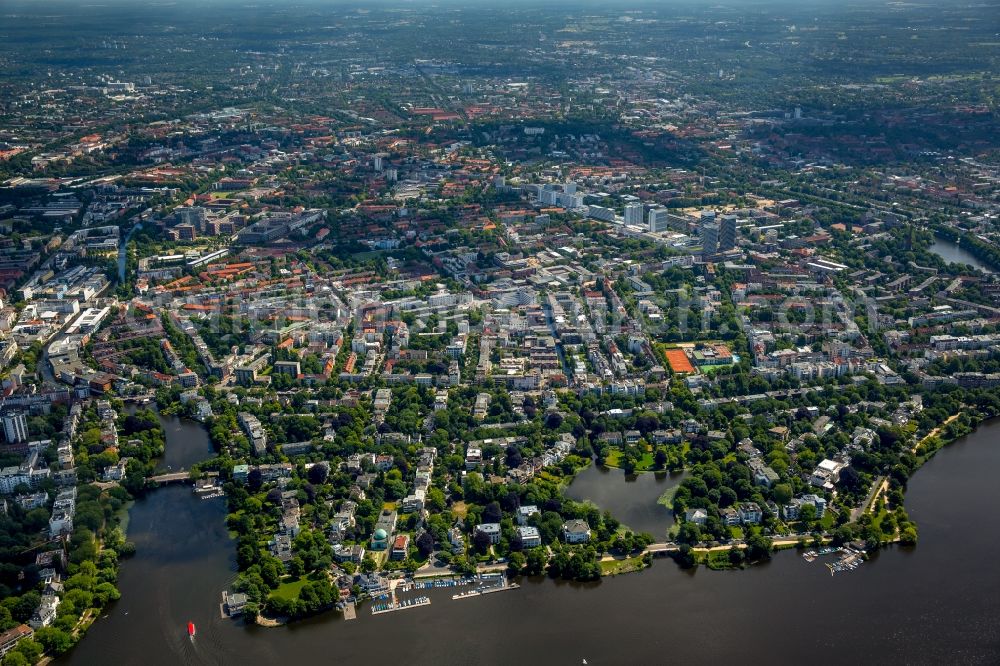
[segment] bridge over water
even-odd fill
[[[176,483],[193,483],[193,479],[190,478],[190,471],[182,469],[176,472],[167,473],[153,476],[147,480],[151,483],[161,484]]]

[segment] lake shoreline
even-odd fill
[[[218,595],[236,574],[232,543],[224,527],[224,510],[215,503],[197,501],[181,488],[161,488],[133,505],[130,533],[141,544],[136,557],[122,563],[122,597],[75,648],[57,662],[87,665],[99,658],[125,664],[140,656],[150,666],[177,663],[217,663],[237,655],[249,666],[287,663],[287,659],[310,660],[323,653],[332,629],[347,642],[344,658],[363,657],[369,640],[411,641],[420,654],[415,663],[443,663],[476,655],[482,663],[503,663],[495,649],[482,652],[484,623],[501,612],[537,654],[539,662],[547,649],[564,650],[562,633],[540,638],[527,631],[533,619],[542,616],[575,625],[573,644],[593,659],[613,657],[600,643],[587,639],[604,622],[582,611],[596,604],[644,609],[641,617],[654,617],[679,603],[701,609],[703,600],[727,600],[725,604],[711,603],[712,611],[735,632],[733,639],[707,646],[684,625],[657,629],[672,644],[677,658],[705,659],[705,654],[735,654],[736,647],[775,640],[773,620],[761,625],[752,609],[779,593],[782,600],[771,608],[785,628],[806,628],[797,608],[822,594],[825,602],[810,613],[809,627],[822,621],[832,641],[852,635],[845,653],[849,657],[853,645],[869,654],[936,654],[926,638],[951,629],[923,627],[925,592],[912,581],[926,579],[921,567],[935,569],[939,551],[952,552],[956,546],[969,547],[975,562],[983,537],[956,524],[957,533],[951,535],[953,504],[980,507],[972,497],[986,492],[982,484],[966,482],[963,466],[986,472],[1000,464],[1000,453],[985,445],[998,419],[981,422],[975,432],[948,443],[951,455],[930,457],[914,474],[906,506],[923,525],[920,548],[883,548],[868,565],[848,576],[836,576],[833,588],[828,573],[802,563],[802,558],[777,552],[770,562],[745,568],[738,576],[707,576],[708,566],[686,571],[676,566],[649,566],[633,575],[618,575],[613,585],[581,584],[542,577],[523,579],[517,595],[493,595],[457,606],[437,603],[415,614],[395,614],[391,622],[363,619],[341,625],[342,615],[328,613],[282,625],[287,631],[263,631],[264,627],[218,618]],[[895,641],[871,643],[841,609],[894,594],[916,614],[902,625],[885,613],[869,619],[881,631],[906,627],[904,648]],[[934,604],[965,627],[976,622],[985,608],[962,606],[967,587],[964,574],[952,582],[956,594]],[[632,641],[625,655],[631,660],[655,659],[657,640]],[[994,569],[971,568],[972,590],[1000,577]],[[180,623],[191,618],[201,627],[196,654]],[[430,629],[443,621],[463,638],[445,641]],[[190,537],[186,523],[207,519],[205,533]],[[813,654],[815,644],[788,647],[790,656]],[[129,641],[130,627],[142,627],[143,641]],[[936,499],[940,493],[965,493],[946,503]],[[158,583],[179,579],[188,581],[183,586]],[[946,478],[955,489],[938,490]],[[647,632],[641,619],[635,629]],[[978,446],[961,447],[963,440]]]

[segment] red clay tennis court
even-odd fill
[[[669,349],[665,351],[665,355],[672,371],[676,373],[694,373],[695,369],[685,353],[682,349]]]

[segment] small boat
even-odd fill
[[[196,631],[195,625],[194,623],[189,621],[187,627],[188,633],[190,638],[192,639],[195,637]]]

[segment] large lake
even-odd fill
[[[437,664],[598,664],[735,663],[816,663],[1000,664],[1000,539],[996,477],[1000,471],[1000,422],[992,422],[941,452],[912,478],[906,504],[921,533],[916,549],[889,548],[854,572],[832,576],[821,562],[807,563],[792,551],[779,553],[770,564],[738,572],[682,571],[668,560],[658,560],[650,570],[583,586],[540,579],[525,582],[520,590],[452,602],[449,594],[435,594],[429,607],[372,617],[363,606],[356,621],[344,622],[336,612],[279,629],[247,628],[219,617],[219,595],[235,575],[234,549],[223,525],[225,510],[222,500],[198,500],[187,487],[166,487],[135,503],[129,534],[139,553],[121,566],[121,598],[62,662],[87,666],[95,664],[282,664],[381,663]],[[188,640],[184,626],[191,619],[199,626],[196,640]],[[639,480],[635,492],[656,482]],[[625,483],[613,475],[601,481]]]

